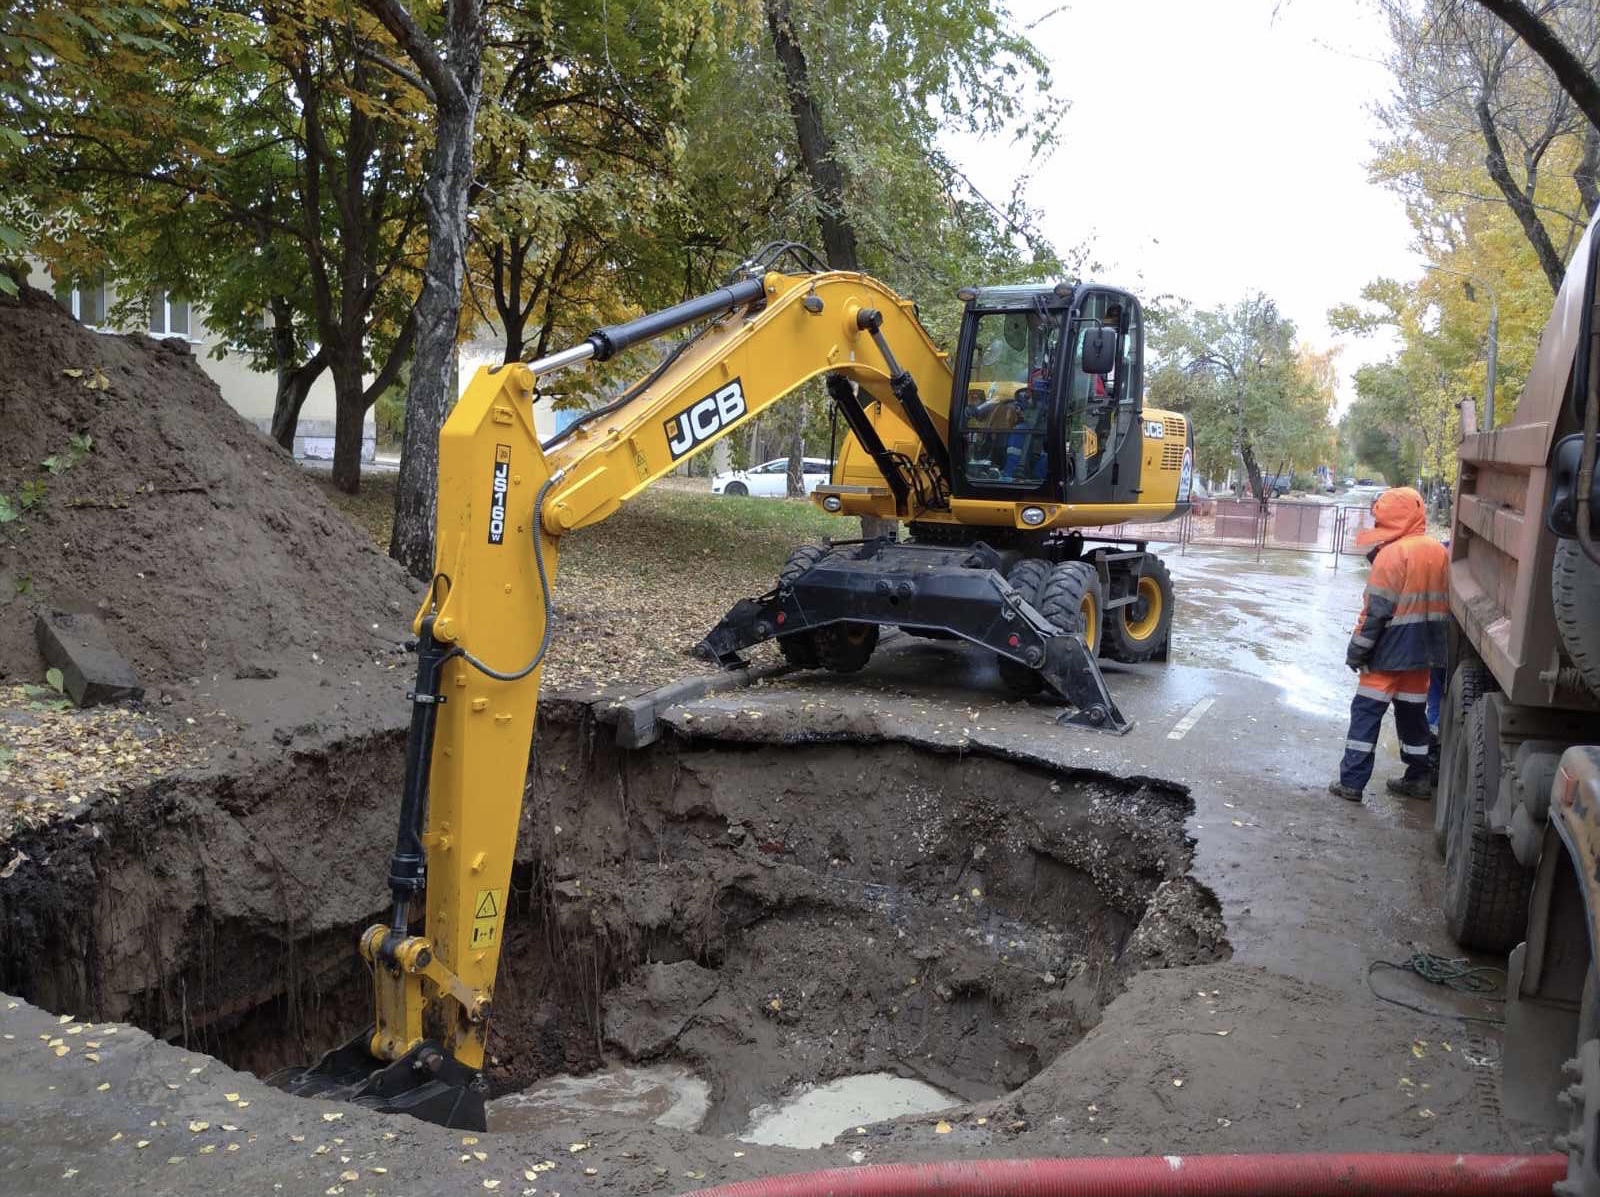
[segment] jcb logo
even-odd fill
[[[669,449],[675,461],[740,419],[747,413],[747,406],[740,381],[737,377],[712,394],[697,401],[684,411],[666,420],[664,425]]]

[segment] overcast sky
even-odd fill
[[[1052,60],[1057,92],[1071,101],[1061,148],[1033,173],[1027,192],[1059,250],[1090,240],[1103,277],[1145,296],[1171,292],[1204,306],[1230,302],[1257,288],[1276,299],[1312,348],[1342,345],[1340,407],[1350,398],[1349,375],[1354,366],[1387,356],[1387,342],[1332,336],[1325,317],[1329,306],[1358,298],[1361,286],[1378,275],[1416,278],[1422,260],[1409,250],[1412,233],[1397,195],[1367,182],[1366,166],[1378,128],[1370,106],[1387,94],[1391,79],[1381,62],[1389,42],[1383,20],[1364,0],[1075,0],[1063,10],[1047,0],[1016,0],[1011,12]],[[978,187],[996,201],[1005,197],[1020,165],[1014,148],[957,140],[949,147]]]

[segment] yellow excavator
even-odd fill
[[[593,334],[581,344],[539,360],[480,370],[449,416],[440,437],[435,577],[415,622],[417,666],[397,841],[390,865],[391,915],[362,934],[360,950],[374,977],[375,1023],[313,1066],[273,1077],[279,1086],[472,1130],[485,1128],[484,1056],[561,537],[613,515],[623,503],[808,380],[821,376],[849,431],[831,482],[814,495],[825,511],[881,521],[892,533],[796,551],[771,593],[739,602],[705,640],[705,651],[731,663],[741,648],[772,637],[792,663],[860,669],[885,623],[927,636],[967,639],[993,653],[1016,690],[1047,690],[1075,708],[1063,721],[1098,730],[1127,730],[1095,662],[1095,646],[1133,660],[1162,654],[1173,611],[1169,576],[1141,542],[1087,540],[1080,529],[1176,516],[1188,508],[1193,438],[1183,416],[1142,408],[1142,313],[1132,294],[1088,283],[969,290],[954,368],[921,327],[913,304],[864,274],[827,271],[800,246],[770,245],[721,290]],[[544,444],[534,430],[538,380],[687,326],[695,326],[644,379]]]

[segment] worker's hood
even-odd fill
[[[1426,511],[1422,496],[1412,487],[1394,487],[1380,494],[1372,505],[1375,527],[1358,531],[1356,541],[1358,546],[1384,545],[1405,537],[1425,534],[1426,528]]]

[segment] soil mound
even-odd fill
[[[416,601],[404,573],[336,512],[290,457],[229,407],[183,343],[95,333],[82,327],[45,293],[27,288],[18,298],[0,302],[0,680],[40,681],[44,670],[33,639],[34,615],[41,609],[97,612],[115,644],[149,684],[174,683],[202,676],[264,677],[309,671],[340,674],[391,650]]]

